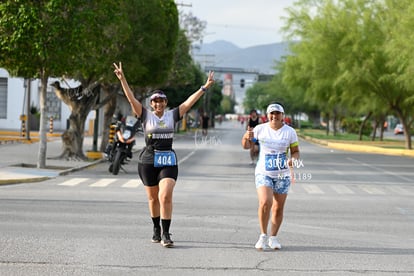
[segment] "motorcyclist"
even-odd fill
[[[104,152],[107,159],[110,160],[113,156],[115,150],[115,146],[116,142],[119,138],[119,136],[122,136],[123,124],[123,116],[121,113],[117,113],[119,114],[113,116],[111,125],[115,125],[115,132],[116,138],[115,136],[111,143],[108,143],[108,144]]]
[[[118,127],[117,125],[116,133],[117,137],[117,141],[120,141],[128,146],[126,147],[127,151],[127,156],[128,158],[132,158],[132,149],[135,144],[135,136],[133,136],[126,140],[124,139],[123,132],[128,129],[133,133],[137,132],[136,131],[137,126],[137,122],[133,123],[133,122],[130,123],[123,121],[122,120],[122,124]]]

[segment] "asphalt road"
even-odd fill
[[[226,123],[209,132],[207,139],[192,136],[180,137],[175,143],[180,165],[179,178],[174,194],[174,211],[171,231],[176,247],[169,249],[151,243],[152,229],[144,190],[136,174],[136,158],[117,177],[109,174],[106,163],[43,182],[4,186],[0,186],[0,275],[262,275],[278,274],[287,275],[414,275],[414,158],[341,152],[300,141],[302,167],[295,171],[297,179],[291,190],[286,204],[285,219],[278,237],[283,247],[280,251],[255,251],[254,246],[259,234],[257,218],[257,200],[254,184],[254,168],[250,165],[248,152],[241,149],[240,140],[243,130],[237,123]]]

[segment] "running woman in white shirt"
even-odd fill
[[[269,247],[272,249],[281,249],[281,246],[276,236],[282,223],[285,203],[291,182],[290,169],[299,157],[299,148],[297,135],[295,130],[284,123],[284,107],[279,103],[272,103],[267,108],[267,114],[268,122],[258,125],[253,129],[249,128],[243,136],[241,144],[244,149],[249,149],[258,141],[260,145],[259,158],[255,170],[255,180],[259,204],[258,209],[258,216],[260,229],[261,233],[257,242],[254,247],[259,250],[263,250]],[[268,224],[270,218],[271,222],[270,236],[268,236]]]
[[[152,112],[148,110],[136,99],[125,78],[121,63],[118,65],[114,63],[115,68],[114,72],[120,81],[125,95],[130,103],[133,111],[142,121],[145,138],[146,147],[140,152],[138,163],[138,173],[144,185],[147,195],[150,213],[153,223],[153,233],[152,242],[159,243],[165,247],[172,247],[174,244],[170,236],[169,230],[171,222],[173,206],[173,190],[175,186],[178,174],[177,159],[174,151],[172,148],[175,123],[181,119],[200,98],[208,88],[212,86],[214,82],[214,73],[210,71],[206,83],[191,95],[181,104],[177,107],[167,111],[167,96],[161,90],[155,90],[150,99],[150,104],[153,110]]]

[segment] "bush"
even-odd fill
[[[363,121],[359,119],[351,118],[347,117],[349,118],[344,118],[341,122],[341,127],[345,132],[355,134],[359,134],[359,130],[361,125]],[[368,136],[372,133],[372,126],[368,123],[367,125],[366,123],[363,129],[362,132],[363,135]]]
[[[303,129],[309,129],[313,128],[313,123],[309,121],[300,121],[300,127]]]
[[[40,111],[37,107],[32,104],[30,107],[30,113],[35,116],[35,117],[40,118]]]

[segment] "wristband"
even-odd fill
[[[208,91],[206,90],[208,89],[203,86],[201,86],[200,89],[204,92]]]

